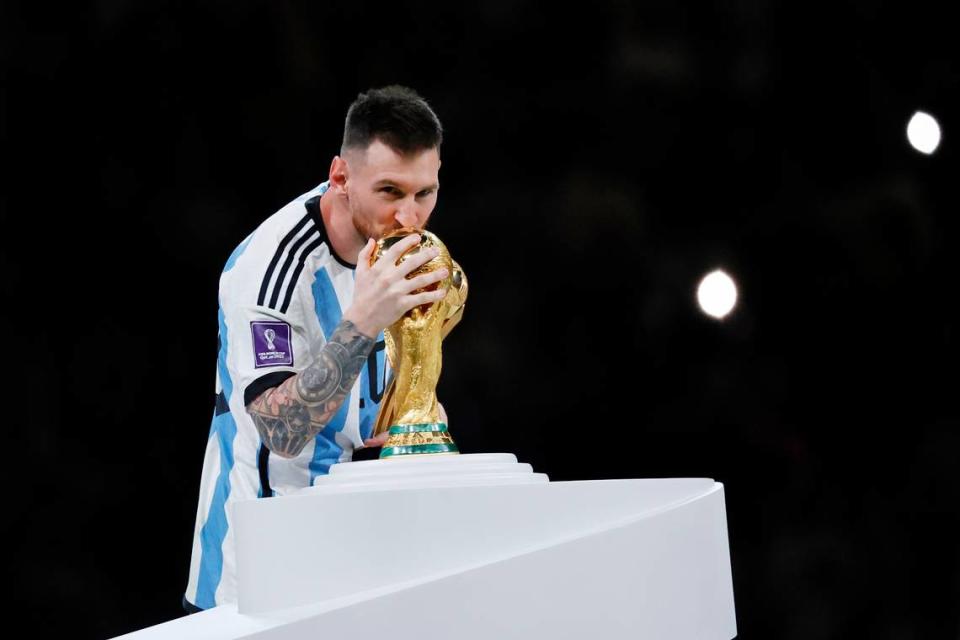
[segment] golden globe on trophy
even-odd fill
[[[442,364],[442,341],[462,317],[468,289],[467,280],[461,268],[451,257],[445,245],[432,232],[411,228],[394,230],[379,241],[371,260],[371,265],[399,240],[414,233],[421,234],[421,242],[402,255],[398,263],[422,250],[434,247],[440,249],[440,254],[411,273],[408,278],[446,267],[448,275],[445,279],[426,288],[431,290],[441,287],[447,288],[447,295],[440,301],[411,309],[385,331],[386,354],[393,374],[381,402],[373,436],[389,430],[390,436],[382,447],[380,458],[429,454],[459,454],[446,424],[441,422],[436,392]]]

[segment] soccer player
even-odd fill
[[[397,258],[420,241],[417,234],[405,237],[371,267],[369,263],[378,238],[399,227],[425,228],[437,201],[442,125],[426,101],[408,88],[393,86],[361,93],[348,110],[340,155],[332,159],[328,180],[281,208],[241,242],[226,262],[219,284],[219,347],[216,381],[216,402],[203,467],[188,584],[182,604],[190,613],[236,600],[234,542],[228,506],[232,501],[289,494],[310,485],[334,463],[350,460],[355,448],[382,445],[388,434],[370,438],[387,377],[382,331],[412,307],[442,300],[447,290],[415,292],[446,277],[445,269],[407,279],[407,275],[436,255],[436,249],[417,252],[397,266]]]

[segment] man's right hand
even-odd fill
[[[385,328],[397,320],[409,310],[419,305],[437,302],[443,299],[447,292],[441,287],[434,291],[414,292],[444,279],[448,274],[445,268],[407,279],[406,276],[440,254],[437,248],[424,249],[396,264],[402,255],[420,242],[420,235],[413,234],[396,243],[371,267],[370,260],[376,248],[376,241],[371,239],[359,254],[355,278],[355,289],[353,302],[342,318],[351,321],[359,331],[369,337],[374,338]]]

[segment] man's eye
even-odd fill
[[[432,194],[434,190],[427,190],[419,193],[418,196],[422,197],[426,197]]]

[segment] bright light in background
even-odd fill
[[[907,136],[910,143],[915,149],[925,154],[932,154],[939,145],[941,137],[941,131],[938,122],[929,114],[921,111],[917,111],[910,120],[907,127]]]
[[[737,298],[737,288],[731,277],[721,270],[716,270],[702,278],[697,291],[697,300],[703,312],[715,318],[721,319],[728,315],[735,305]]]

